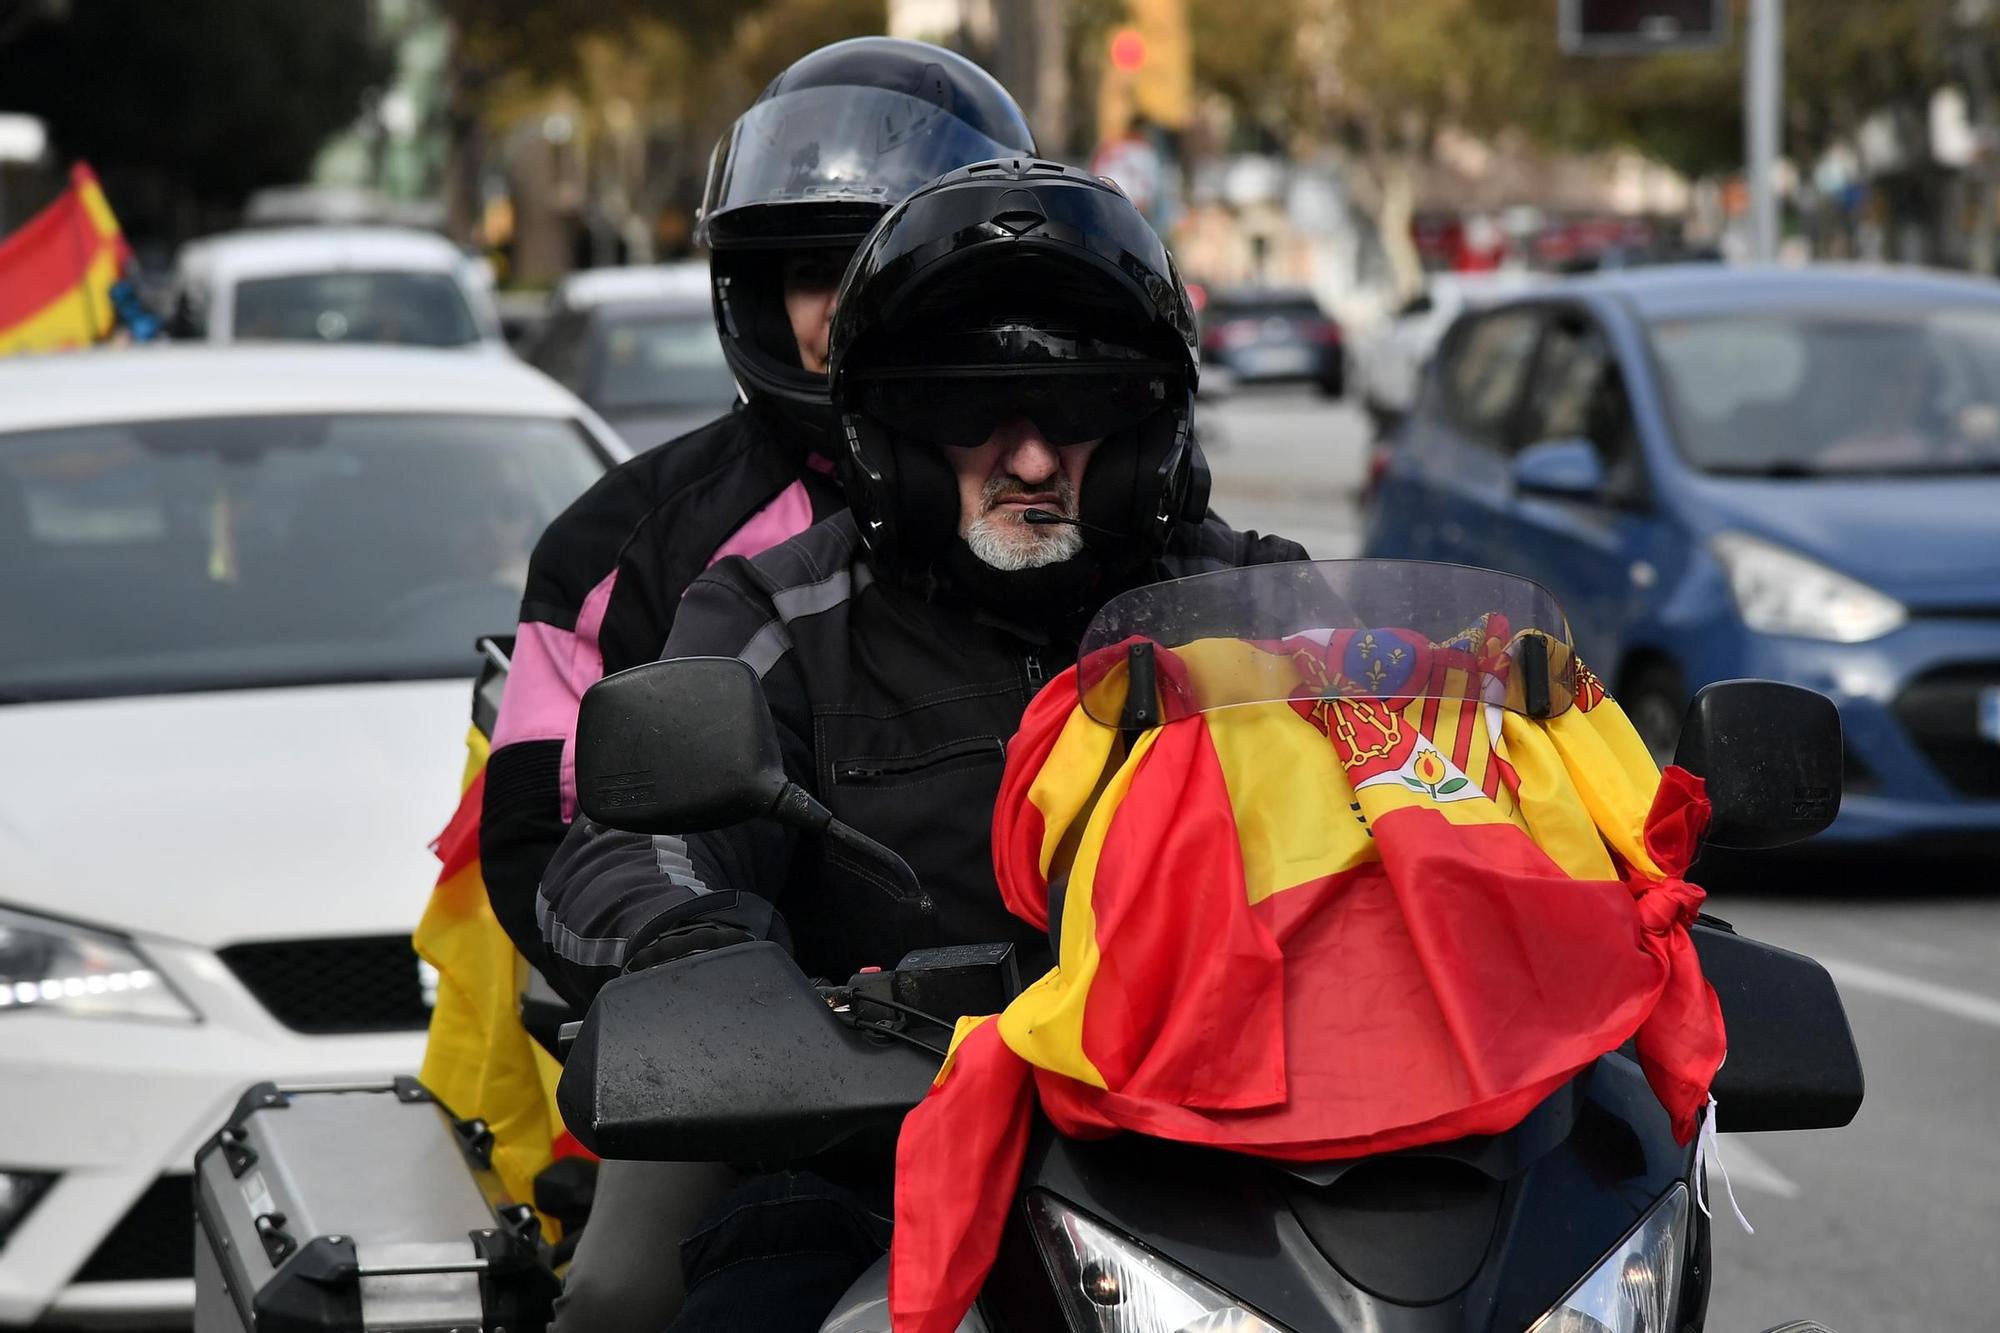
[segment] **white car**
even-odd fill
[[[394,226],[307,226],[230,232],[188,243],[176,259],[168,331],[177,338],[222,342],[275,340],[338,343],[382,343],[505,351],[490,265],[432,232]]]
[[[1379,432],[1386,432],[1413,408],[1423,373],[1447,327],[1464,311],[1523,292],[1542,279],[1521,270],[1486,273],[1442,273],[1431,275],[1427,287],[1357,342],[1352,364],[1359,398]]]
[[[459,788],[478,635],[512,630],[529,551],[547,521],[627,451],[600,419],[544,376],[512,360],[403,349],[140,347],[0,363],[0,936],[0,1326],[91,1323],[186,1312],[192,1300],[192,1154],[250,1083],[369,1080],[417,1070],[429,1008],[409,939],[439,868],[427,845],[449,817]]]

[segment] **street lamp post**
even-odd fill
[[[1971,233],[1967,250],[1967,264],[1976,273],[1993,274],[1997,269],[1994,176],[1996,145],[1992,34],[1995,0],[1957,0],[1950,11],[1946,39],[1961,74],[1974,143],[1972,158],[1965,171],[1972,199]]]
[[[1752,257],[1760,262],[1771,262],[1777,255],[1779,235],[1775,172],[1778,153],[1783,82],[1783,0],[1751,0],[1745,76],[1746,151]]]

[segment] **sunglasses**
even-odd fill
[[[1002,423],[1022,417],[1032,422],[1045,441],[1059,447],[1105,438],[1137,425],[1169,403],[1169,381],[1166,375],[1119,370],[1102,372],[1022,373],[976,377],[902,377],[865,380],[856,385],[858,410],[888,429],[934,445],[955,448],[975,448],[986,443]]]

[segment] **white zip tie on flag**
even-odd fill
[[[1697,1202],[1704,1216],[1712,1218],[1706,1195],[1706,1169],[1711,1158],[1722,1175],[1731,1210],[1745,1234],[1754,1235],[1755,1231],[1738,1204],[1728,1172],[1720,1150],[1716,1100],[1712,1094],[1708,1098],[1706,1115],[1698,1137],[1696,1167],[1696,1186]]]

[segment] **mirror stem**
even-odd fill
[[[893,878],[909,901],[915,902],[923,896],[921,884],[906,861],[892,850],[857,830],[833,818],[829,810],[796,782],[788,782],[772,810],[772,816],[785,825],[809,832],[822,834],[835,843],[855,853]]]
[[[876,864],[895,879],[909,902],[915,903],[923,897],[922,887],[913,870],[901,856],[877,841],[837,820],[831,820],[825,831],[827,836],[836,843]]]

